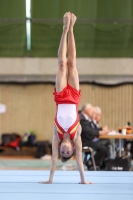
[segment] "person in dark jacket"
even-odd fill
[[[100,107],[94,107],[93,118],[93,120],[94,128],[100,131],[103,130],[104,130],[104,131],[109,129],[107,125],[105,125],[101,127],[99,125],[100,119],[101,121],[102,111]],[[107,158],[110,159],[114,159],[115,155],[115,146],[110,139],[100,139],[100,142],[107,147]]]
[[[82,111],[80,115],[80,122],[82,129],[81,135],[82,145],[83,147],[87,146],[92,148],[96,150],[96,152],[95,157],[94,155],[95,161],[97,166],[102,167],[103,163],[104,160],[107,154],[107,147],[103,144],[101,142],[99,138],[97,138],[101,135],[107,134],[109,133],[109,129],[101,130],[95,128],[92,119],[93,121],[94,107],[90,104],[86,104],[82,107],[81,111]],[[86,164],[88,168],[89,169],[92,165],[92,163],[90,159]]]

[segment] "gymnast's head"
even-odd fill
[[[60,150],[60,157],[62,162],[65,162],[71,158],[74,154],[75,148],[73,142],[68,138],[64,138],[61,142],[59,152]]]
[[[62,162],[66,162],[68,160],[74,155],[75,155],[76,151],[76,145],[75,141],[77,141],[77,138],[80,137],[81,132],[82,130],[81,125],[79,125],[75,135],[72,141],[70,138],[70,137],[69,133],[65,133],[62,141],[61,141],[59,149],[60,153],[60,157]]]

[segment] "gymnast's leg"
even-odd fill
[[[69,12],[65,13],[65,14],[63,18],[63,24],[64,22],[63,30],[61,38],[59,47],[58,52],[58,67],[59,65],[58,71],[56,77],[56,92],[61,92],[67,85],[67,61],[66,57],[67,45],[67,35],[69,28],[70,22],[70,18],[71,14]]]
[[[75,15],[71,13],[70,24],[68,34],[68,63],[67,61],[68,69],[68,84],[75,88],[75,89],[79,90],[79,79],[77,70],[76,65],[76,48],[74,35],[73,31],[73,27],[75,23],[76,19],[76,16]]]

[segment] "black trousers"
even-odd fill
[[[124,147],[127,147],[128,144],[131,144],[131,149],[130,150],[132,160],[133,158],[133,140],[129,141],[128,140],[124,140]]]
[[[107,149],[108,151],[107,147],[110,143],[109,140],[103,139],[105,140],[99,139],[96,141],[87,141],[83,143],[83,147],[86,146],[93,148],[95,151],[96,149],[96,153],[94,157],[95,159],[95,161],[97,166],[102,166],[103,164],[103,162],[105,158],[107,155]]]

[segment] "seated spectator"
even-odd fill
[[[92,148],[96,150],[96,153],[94,157],[95,159],[96,165],[102,168],[104,160],[107,154],[107,147],[102,143],[100,139],[98,139],[99,135],[109,134],[109,130],[99,130],[95,128],[94,129],[93,119],[94,111],[94,107],[90,104],[84,104],[81,110],[80,121],[82,127],[81,138],[83,147],[86,146],[92,147]],[[90,159],[86,164],[89,170],[92,166],[92,163]]]
[[[102,127],[99,127],[99,123],[101,119],[102,113],[102,111],[100,107],[94,107],[93,117],[93,121],[95,128],[96,128],[100,130],[107,130],[108,128],[106,125]]]
[[[101,108],[97,107],[94,107],[93,120],[94,128],[100,131],[100,130],[104,130],[105,131],[109,130],[108,126],[106,125],[102,127],[99,127],[99,123],[101,119],[102,113],[102,112]],[[100,142],[106,146],[108,150],[107,153],[107,158],[112,159],[114,158],[115,152],[115,147],[113,145],[112,141],[108,139],[100,139]]]

